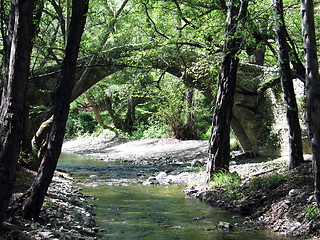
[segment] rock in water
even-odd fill
[[[191,167],[200,167],[204,165],[204,162],[200,160],[196,159],[194,159],[191,163]]]
[[[220,230],[230,230],[233,226],[229,223],[227,222],[223,222],[221,220],[217,226],[217,229]]]
[[[156,178],[158,181],[162,180],[167,177],[167,174],[164,172],[160,172],[156,177]]]

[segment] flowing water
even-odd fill
[[[210,206],[196,199],[185,198],[182,191],[185,187],[181,186],[143,185],[137,176],[142,173],[148,176],[155,172],[163,171],[165,166],[160,167],[156,166],[138,166],[114,162],[108,163],[82,155],[63,153],[60,158],[58,168],[66,170],[72,174],[80,185],[84,194],[92,197],[92,204],[96,205],[95,211],[97,219],[97,226],[107,230],[102,235],[101,239],[112,239],[123,240],[127,239],[174,240],[195,240],[244,239],[248,240],[271,239],[284,239],[283,237],[273,234],[268,231],[247,231],[250,226],[243,226],[244,219],[239,215],[230,213]],[[217,230],[216,226],[222,221],[237,226],[227,231]]]

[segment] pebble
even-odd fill
[[[288,194],[288,195],[292,197],[298,195],[299,193],[300,192],[296,189],[291,189]]]
[[[220,230],[231,230],[229,229],[233,228],[233,224],[232,226],[229,222],[226,222],[220,221],[218,225],[217,224],[217,229]]]
[[[51,232],[38,232],[37,234],[41,237],[46,238],[50,238],[54,237],[53,233]]]
[[[161,172],[156,176],[156,180],[160,181],[164,179],[165,177],[166,179],[167,174],[165,172]]]
[[[200,167],[204,165],[204,161],[203,163],[202,158],[201,160],[196,159],[192,160],[192,161],[190,165],[192,167]]]
[[[144,180],[143,185],[158,185],[159,183],[157,179],[155,178],[157,177],[149,177],[145,182]]]
[[[255,222],[251,220],[247,220],[243,222],[243,225],[251,227],[254,227],[255,226]]]
[[[289,200],[285,200],[284,203],[287,205],[291,205],[293,203]]]
[[[309,196],[307,201],[309,202],[307,203],[311,203],[315,200],[315,196],[313,195],[312,195],[310,196]]]
[[[290,200],[284,200],[282,204],[283,207],[287,209],[288,208],[289,208],[292,203]]]

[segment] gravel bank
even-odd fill
[[[20,215],[19,210],[15,215],[11,216],[4,225],[4,234],[0,238],[2,240],[18,239],[55,240],[91,240],[98,239],[99,232],[104,230],[95,227],[95,220],[92,211],[93,207],[86,201],[86,197],[80,192],[80,188],[74,186],[74,180],[66,173],[60,172],[56,172],[47,194],[43,207],[41,211],[39,223],[24,220]],[[30,184],[32,179],[36,174],[26,169],[20,168],[18,172],[18,178],[16,184],[16,188],[12,202],[13,204],[22,194],[21,190],[26,189]]]

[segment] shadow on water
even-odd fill
[[[106,230],[101,239],[128,239],[177,240],[181,239],[186,240],[208,240],[213,239],[217,240],[248,239],[260,240],[265,239],[286,239],[278,235],[273,234],[267,231],[246,231],[248,227],[243,226],[244,219],[240,216],[210,206],[196,199],[192,199],[186,198],[182,192],[184,186],[174,186],[146,185],[138,184],[131,179],[137,178],[137,173],[142,171],[150,173],[159,171],[159,167],[145,166],[122,165],[115,163],[108,163],[85,156],[73,154],[62,154],[58,167],[72,173],[80,185],[84,194],[94,197],[92,203],[96,206],[95,211],[97,218],[97,226]],[[227,222],[233,225],[239,225],[227,231],[215,230],[220,221]],[[124,184],[112,184],[120,180]]]

